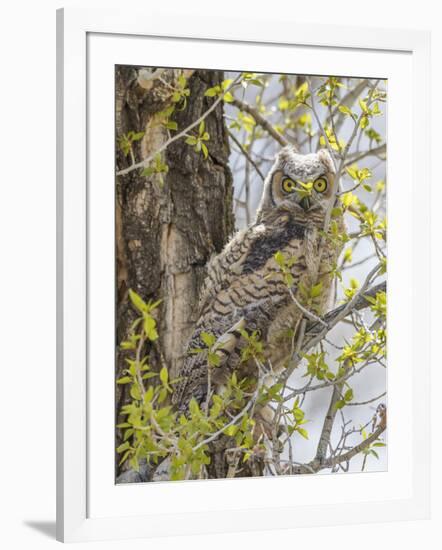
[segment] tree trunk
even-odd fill
[[[207,160],[181,139],[169,145],[161,157],[169,167],[161,183],[161,175],[142,176],[140,169],[116,178],[116,345],[126,338],[135,314],[128,300],[128,290],[133,289],[144,299],[161,300],[158,319],[159,339],[153,349],[146,349],[151,366],[167,365],[171,378],[176,376],[187,340],[196,321],[199,292],[206,273],[206,265],[211,255],[220,251],[234,228],[232,201],[232,176],[228,165],[229,147],[222,102],[206,117],[205,126],[211,138],[207,143],[209,154]],[[181,110],[176,109],[173,118],[178,124],[178,132],[184,129],[208,109],[214,100],[203,95],[206,90],[223,81],[222,71],[204,71],[158,70],[135,67],[119,66],[116,70],[116,139],[131,131],[145,133],[141,140],[133,142],[134,158],[138,161],[154,153],[169,137],[168,132],[160,122],[163,110],[172,104],[172,94],[178,78],[182,73],[189,79],[187,85],[190,91],[185,108]],[[131,156],[120,151],[117,141],[117,171],[131,165]],[[125,385],[116,385],[116,406],[118,411],[128,398]],[[125,352],[117,348],[116,359],[116,376],[120,377],[125,365]]]

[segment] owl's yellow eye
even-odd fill
[[[290,178],[287,177],[283,179],[282,184],[282,188],[284,192],[289,193],[293,192],[296,188],[296,183]]]
[[[315,191],[319,193],[323,193],[326,191],[327,187],[328,184],[326,179],[322,177],[319,178],[314,181],[314,187]]]

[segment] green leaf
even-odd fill
[[[381,180],[377,182],[375,186],[376,190],[376,191],[380,192],[384,190],[385,186],[385,181],[383,180]]]
[[[207,146],[203,143],[201,143],[201,148],[204,158],[207,159],[208,157],[208,150]]]
[[[226,92],[223,97],[224,102],[230,103],[234,101],[234,97],[233,96],[230,92]]]
[[[146,176],[148,177],[152,175],[155,171],[153,167],[147,167],[143,169],[141,173],[142,176]]]
[[[153,386],[149,386],[149,387],[145,393],[143,398],[144,404],[146,404],[152,401],[154,394],[154,390]]]
[[[349,116],[353,116],[353,114],[351,110],[346,106],[344,105],[340,105],[338,108],[340,112],[344,114],[345,115]]]
[[[376,115],[380,115],[383,113],[380,110],[378,102],[375,102],[373,106],[372,113],[372,114],[378,116]]]
[[[200,414],[200,410],[199,406],[197,402],[194,398],[192,398],[189,404],[189,410],[192,416],[199,416]]]
[[[344,400],[347,402],[351,401],[353,398],[353,390],[350,388],[345,392],[344,396]]]
[[[342,208],[340,207],[334,207],[331,212],[331,216],[334,217],[338,217],[342,215],[343,213]]]
[[[343,400],[338,400],[335,405],[335,407],[337,410],[342,409],[345,405],[345,401]]]
[[[368,107],[366,103],[366,102],[361,99],[359,99],[359,104],[361,108],[364,113],[368,113],[369,112]]]
[[[144,374],[142,377],[143,380],[148,379],[149,379],[153,378],[157,376],[157,373],[154,373],[151,372]]]
[[[288,109],[290,104],[289,103],[288,99],[284,97],[280,97],[279,101],[278,102],[278,106],[281,111],[287,110]]]
[[[367,116],[363,116],[360,121],[360,125],[361,129],[365,129],[368,126],[369,122],[368,118]]]
[[[344,262],[351,262],[352,260],[352,248],[350,247],[345,250],[343,257]]]
[[[296,96],[299,97],[304,97],[307,93],[309,88],[308,81],[306,81],[300,85],[296,91]]]
[[[319,297],[322,291],[322,282],[321,282],[312,287],[310,293],[311,298],[314,298]]]
[[[127,384],[131,382],[132,382],[132,378],[128,376],[123,376],[125,377],[120,378],[117,380],[117,384]]]
[[[356,278],[352,277],[351,279],[350,277],[350,284],[352,289],[358,289],[360,285],[358,280]]]
[[[119,460],[119,465],[122,465],[125,461],[129,455],[130,454],[130,450],[127,450],[123,455],[120,461]]]
[[[156,329],[156,323],[155,319],[151,316],[149,315],[145,315],[144,320],[144,326],[143,324],[144,330],[146,335],[149,340],[154,341],[158,339],[158,333]]]
[[[293,286],[294,282],[294,275],[293,277],[292,273],[287,273],[285,276],[285,281],[287,286],[290,288]]]
[[[120,453],[130,448],[130,443],[127,441],[117,447],[116,451],[119,453]]]
[[[125,431],[124,435],[123,440],[126,441],[133,435],[134,431],[135,430],[131,428],[126,430]]]
[[[130,464],[133,469],[138,472],[139,472],[139,465],[138,458],[135,456],[130,459]]]
[[[147,310],[147,305],[137,293],[131,289],[129,289],[129,297],[132,303],[135,307],[137,309],[142,313],[146,312]]]
[[[277,264],[282,268],[285,264],[285,259],[284,255],[281,251],[277,251],[274,255],[274,258]]]
[[[160,372],[160,379],[163,384],[163,385],[167,385],[169,377],[167,368],[165,367],[163,367]]]
[[[132,385],[129,392],[131,397],[136,400],[140,400],[141,398],[141,393],[138,385],[133,384],[135,385]]]
[[[273,400],[277,395],[282,389],[283,387],[283,384],[281,383],[277,383],[275,384],[269,388],[268,393],[268,394]]]
[[[298,427],[296,430],[303,438],[308,439],[309,439],[308,431],[302,428]]]
[[[215,344],[216,340],[216,338],[213,334],[205,332],[201,332],[200,337],[202,341],[206,344],[206,346],[210,348],[211,347]]]
[[[149,311],[153,311],[155,309],[161,304],[162,300],[163,299],[160,299],[156,301],[152,303],[153,302],[149,302]]]
[[[237,433],[239,428],[238,427],[237,425],[232,425],[230,426],[229,426],[222,432],[226,435],[232,437]]]
[[[341,202],[345,208],[347,208],[356,202],[357,198],[353,193],[349,192],[348,192],[341,196]]]
[[[166,397],[167,397],[167,393],[168,393],[166,388],[164,387],[159,391],[158,396],[158,403],[160,404],[165,401]]]
[[[249,82],[247,83],[252,84],[256,86],[263,87],[264,85],[264,84],[261,80],[257,79],[251,79],[247,81]]]
[[[220,86],[217,86],[207,89],[204,95],[207,97],[213,97],[217,95],[218,95],[221,90]]]
[[[213,352],[209,352],[208,355],[208,361],[210,366],[214,366],[215,367],[219,366],[221,361],[220,356]]]
[[[357,164],[352,166],[348,167],[347,166],[346,171],[353,180],[357,180],[358,178]]]
[[[144,131],[140,131],[142,132],[133,133],[131,137],[132,142],[133,141],[137,141],[143,138],[143,137],[145,133]]]

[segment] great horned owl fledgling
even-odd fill
[[[304,155],[296,153],[292,147],[285,147],[278,155],[265,181],[262,199],[254,223],[235,235],[220,254],[211,261],[201,298],[199,318],[189,342],[179,376],[181,380],[174,391],[173,400],[179,410],[185,411],[193,396],[200,404],[206,399],[208,384],[208,363],[204,352],[196,355],[191,351],[204,346],[200,337],[202,332],[212,333],[217,339],[221,364],[211,374],[215,391],[236,368],[245,376],[255,366],[240,364],[240,353],[243,342],[239,329],[259,330],[263,341],[266,359],[270,360],[274,369],[282,368],[291,353],[292,341],[287,335],[289,328],[296,333],[302,314],[290,294],[282,272],[274,256],[279,250],[287,258],[296,258],[290,268],[294,282],[291,289],[297,301],[305,306],[301,290],[322,281],[322,290],[315,311],[323,312],[328,305],[332,283],[332,270],[341,251],[341,246],[326,238],[318,266],[319,253],[318,249],[327,209],[334,197],[335,171],[333,160],[325,149],[317,153]],[[303,185],[313,184],[309,197],[299,191]],[[337,224],[343,224],[341,217]]]

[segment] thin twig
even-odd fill
[[[321,319],[322,318],[318,316],[303,306],[297,299],[294,294],[292,289],[288,287],[289,294],[292,300],[300,311],[301,311],[308,320],[317,322],[321,324],[325,327],[328,327],[327,323]]]
[[[364,405],[369,404],[380,399],[386,395],[386,392],[383,392],[383,393],[373,398],[369,399],[365,401],[357,402],[352,402],[346,403],[346,406],[360,406]]]
[[[218,437],[223,434],[224,431],[229,427],[235,424],[243,417],[252,406],[254,402],[258,395],[258,388],[252,397],[248,402],[244,408],[234,417],[233,417],[231,421],[215,432],[209,437],[205,439],[200,442],[193,448],[193,452],[197,451],[201,447],[210,443]]]
[[[337,464],[343,462],[347,462],[362,451],[368,447],[378,439],[381,434],[385,431],[386,427],[384,426],[379,426],[372,434],[360,443],[347,452],[342,454],[338,457],[326,459],[321,465],[321,469],[327,468],[331,468]]]
[[[378,157],[381,155],[385,155],[386,151],[386,143],[379,146],[365,151],[359,154],[358,153],[348,156],[349,162],[345,164],[345,168],[350,166],[356,163],[364,158],[368,156],[374,156]]]
[[[315,473],[321,470],[335,467],[335,466],[344,462],[348,462],[358,454],[367,448],[379,438],[385,430],[387,426],[379,426],[372,434],[345,453],[339,455],[334,457],[329,457],[321,461],[317,459],[315,459],[309,463],[295,466],[294,473],[298,474]]]
[[[263,182],[265,179],[265,177],[255,162],[244,147],[238,140],[234,135],[229,129],[228,133],[233,142],[237,145],[241,152],[246,158],[250,164],[254,167],[255,170],[262,180]]]
[[[231,103],[231,104],[237,107],[241,111],[246,112],[251,115],[258,124],[265,130],[283,147],[289,145],[288,140],[277,131],[266,118],[261,115],[257,110],[247,103],[235,97]]]

